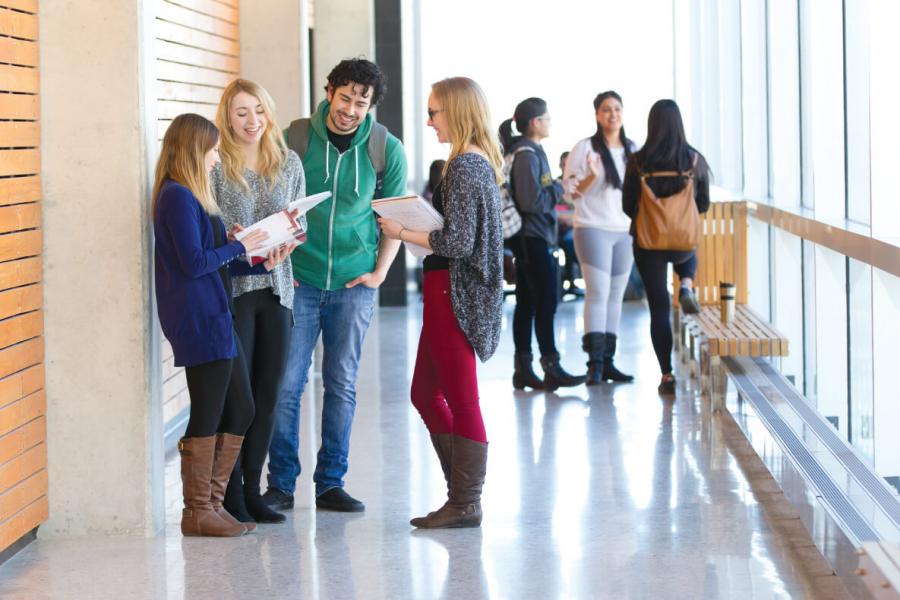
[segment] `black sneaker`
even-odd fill
[[[683,312],[690,315],[697,314],[700,312],[700,307],[693,292],[689,288],[681,286],[679,293],[679,304]]]
[[[262,496],[263,500],[267,503],[270,508],[277,511],[289,510],[294,507],[294,498],[292,494],[287,493],[275,488],[269,488]]]
[[[676,381],[673,375],[669,374],[664,375],[658,387],[658,394],[665,396],[675,396],[676,392]]]
[[[343,512],[363,512],[365,509],[365,505],[348,494],[341,488],[332,488],[316,497],[316,507],[319,509]]]

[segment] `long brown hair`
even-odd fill
[[[186,113],[176,117],[169,126],[164,136],[161,150],[156,169],[153,191],[153,211],[155,212],[156,204],[161,187],[166,180],[170,179],[188,188],[208,214],[221,213],[212,195],[205,160],[206,154],[215,147],[219,139],[219,132],[215,125],[203,116],[191,113]]]
[[[230,110],[234,97],[241,92],[245,92],[257,98],[262,107],[267,123],[266,128],[260,141],[259,156],[259,174],[272,189],[280,179],[281,173],[287,157],[287,147],[280,129],[274,119],[274,103],[271,97],[263,87],[251,81],[243,79],[236,79],[229,84],[223,92],[216,114],[216,123],[221,132],[220,153],[223,171],[227,179],[239,185],[245,190],[249,191],[249,187],[243,175],[245,162],[244,155],[230,125]]]
[[[495,178],[499,184],[503,181],[502,170],[503,158],[497,138],[493,133],[489,108],[485,94],[476,82],[466,77],[452,77],[433,83],[432,88],[435,98],[446,112],[451,144],[451,149],[447,164],[464,151],[469,144],[475,145],[485,153],[495,172]]]

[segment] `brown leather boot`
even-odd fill
[[[450,487],[451,469],[451,462],[453,443],[453,438],[452,434],[438,434],[436,435],[431,435],[431,440],[439,460],[449,492]]]
[[[246,532],[243,526],[231,524],[218,516],[211,504],[211,481],[214,461],[216,436],[207,437],[183,438],[179,441],[179,451],[181,455],[181,471],[183,487],[184,508],[182,514],[181,529],[184,536],[236,537]]]
[[[410,522],[413,526],[421,528],[450,528],[479,527],[482,521],[481,494],[486,472],[487,444],[474,441],[453,434],[452,441],[450,488],[448,501],[441,508],[425,517],[414,518]]]
[[[243,436],[225,433],[216,435],[215,452],[211,483],[211,504],[217,515],[229,523],[240,525],[248,532],[255,531],[256,523],[242,523],[227,511],[222,505],[229,480],[235,463],[240,452]]]

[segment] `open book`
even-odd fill
[[[251,232],[258,230],[266,231],[269,235],[264,246],[252,252],[246,254],[243,258],[253,266],[265,260],[269,252],[283,244],[295,241],[300,244],[306,241],[306,228],[305,219],[301,218],[312,208],[321,202],[331,197],[331,192],[323,192],[291,201],[286,208],[263,219],[236,234],[235,238],[239,241]],[[295,219],[290,214],[295,210],[299,211]]]
[[[398,221],[405,227],[410,230],[422,232],[428,232],[442,229],[444,224],[442,215],[436,211],[428,201],[416,195],[403,196],[372,200],[372,208],[380,216]],[[425,256],[433,253],[429,249],[405,241],[407,247],[414,256]]]

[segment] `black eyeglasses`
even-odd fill
[[[429,120],[433,120],[435,115],[446,111],[446,109],[427,109],[427,114],[429,118]]]

